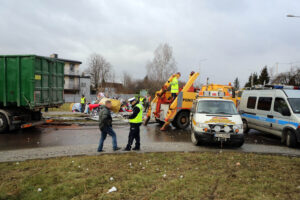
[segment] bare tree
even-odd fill
[[[281,73],[275,76],[272,81],[273,84],[280,84],[289,85],[300,86],[300,68],[298,67],[293,67],[289,70],[291,71]]]
[[[174,60],[173,55],[172,48],[166,43],[164,44],[160,44],[154,52],[154,57],[152,61],[148,63],[146,67],[147,69],[147,75],[150,80],[155,81],[160,83],[166,81],[169,77],[171,75],[175,73],[177,69],[175,59]]]
[[[113,75],[113,70],[111,64],[108,62],[106,60],[102,55],[98,54],[91,54],[88,60],[88,65],[89,63],[88,69],[85,71],[90,74],[91,78],[91,82],[94,87],[94,88],[98,89],[99,86],[104,84],[106,82],[111,80]]]
[[[132,83],[132,79],[130,75],[126,72],[124,70],[123,75],[123,83],[124,87],[130,87],[130,86]]]

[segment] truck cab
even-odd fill
[[[203,97],[205,98],[200,98],[194,101],[192,110],[191,119],[192,120],[191,127],[192,130],[191,137],[192,142],[196,145],[199,145],[209,143],[228,143],[233,146],[238,147],[242,146],[244,142],[243,123],[240,114],[239,114],[233,101],[228,99]]]

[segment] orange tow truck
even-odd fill
[[[196,98],[199,89],[194,88],[193,84],[199,75],[199,73],[191,72],[189,78],[189,79],[182,89],[181,87],[176,98],[173,100],[171,96],[171,92],[167,90],[169,89],[170,83],[174,76],[181,77],[177,74],[172,75],[164,85],[160,91],[156,92],[155,97],[152,101],[147,113],[147,119],[144,121],[146,126],[150,118],[154,118],[158,123],[164,124],[161,130],[165,130],[168,125],[172,123],[173,126],[179,129],[184,129],[190,125],[190,113],[193,103]]]

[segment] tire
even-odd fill
[[[248,124],[246,120],[243,120],[243,133],[246,134],[248,133],[250,129],[249,130]]]
[[[190,124],[190,113],[187,111],[183,111],[181,112],[175,117],[174,122],[175,124],[176,122],[176,126],[174,126],[180,129],[184,129],[187,128]]]
[[[174,127],[177,128],[178,128],[177,124],[176,119],[171,122]]]
[[[6,116],[4,114],[0,113],[0,133],[1,133],[5,132],[8,128],[8,122]]]
[[[201,143],[193,131],[191,134],[191,140],[194,145],[199,146]]]
[[[286,146],[294,148],[292,147],[296,147],[297,142],[296,141],[296,136],[294,132],[290,130],[288,130],[286,136]]]

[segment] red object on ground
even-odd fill
[[[99,107],[101,105],[99,104],[89,104],[89,110],[91,111],[95,108]]]

